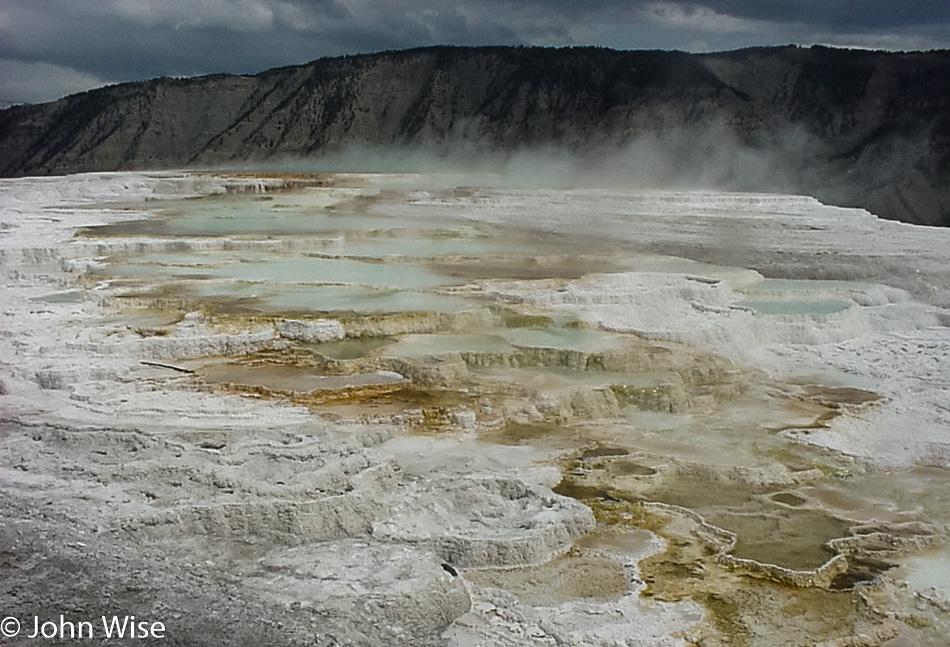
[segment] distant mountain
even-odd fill
[[[0,176],[44,175],[90,171],[197,167],[319,157],[356,144],[364,150],[427,146],[444,154],[458,148],[507,152],[533,148],[568,151],[594,167],[610,162],[615,179],[658,184],[700,184],[747,190],[780,190],[807,193],[834,204],[864,207],[882,216],[919,224],[950,225],[950,52],[893,53],[788,46],[708,54],[587,48],[437,47],[317,60],[307,65],[275,69],[253,76],[216,75],[187,79],[166,78],[107,87],[39,105],[10,107],[0,112]]]

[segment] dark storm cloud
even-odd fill
[[[701,4],[724,14],[758,20],[780,22],[795,22],[820,26],[833,30],[850,29],[882,29],[923,25],[939,22],[947,23],[950,19],[950,2],[944,0],[720,0],[710,0]]]
[[[0,6],[0,101],[40,101],[105,83],[171,75],[191,75],[216,72],[252,73],[276,66],[303,63],[318,57],[439,44],[597,45],[622,48],[656,48],[698,51],[795,42],[894,49],[922,49],[950,46],[950,2],[940,0],[705,0],[696,3],[674,0],[244,0],[4,0]]]

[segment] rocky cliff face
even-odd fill
[[[432,146],[444,152],[465,143],[478,149],[508,152],[538,146],[563,148],[581,160],[614,159],[628,163],[632,180],[698,182],[730,189],[803,191],[835,204],[864,207],[882,216],[923,224],[950,226],[950,52],[896,53],[787,47],[698,55],[675,52],[615,51],[602,49],[468,48],[440,47],[320,60],[303,66],[274,69],[255,76],[217,75],[184,80],[166,78],[107,87],[41,105],[0,110],[0,175],[11,176],[213,165],[319,157],[353,144],[366,147]]]

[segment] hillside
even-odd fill
[[[629,164],[631,182],[714,185],[720,188],[803,192],[834,204],[863,207],[884,217],[922,224],[950,226],[950,52],[898,53],[791,47],[754,49],[698,55],[675,52],[491,47],[475,48],[438,47],[318,60],[306,65],[275,69],[253,76],[217,75],[186,79],[165,78],[106,87],[37,106],[19,106],[0,111],[0,176],[18,176],[217,165],[319,157],[355,144],[367,149],[423,146],[444,154],[464,143],[486,152],[558,147],[584,161],[608,159]],[[615,177],[624,179],[624,169],[614,169]]]

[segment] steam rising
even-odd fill
[[[467,139],[460,139],[424,145],[396,145],[385,147],[350,144],[312,159],[288,158],[264,165],[285,172],[437,173],[492,175],[493,184],[524,188],[577,188],[708,189],[789,193],[799,191],[810,182],[808,160],[819,156],[820,144],[803,132],[786,132],[756,143],[744,141],[725,124],[713,124],[635,135],[621,145],[606,144],[575,150],[562,146],[545,145],[495,146]]]

